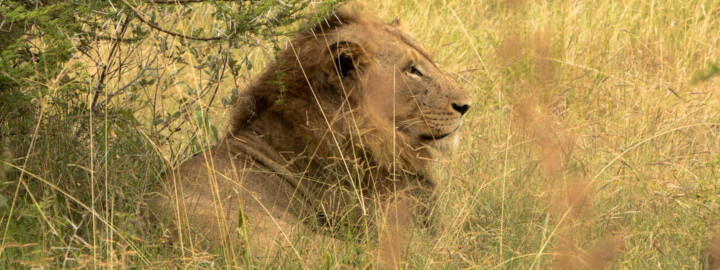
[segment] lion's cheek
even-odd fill
[[[395,108],[393,105],[395,98],[393,89],[391,88],[393,83],[392,77],[386,74],[376,70],[373,70],[368,79],[364,100],[368,108],[380,117],[384,119],[393,119],[393,115],[396,115]]]

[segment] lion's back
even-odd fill
[[[264,172],[252,159],[231,153],[221,144],[191,158],[182,163],[177,171],[167,174],[159,191],[149,202],[154,215],[162,220],[176,236],[193,236],[195,242],[208,247],[217,246],[221,243],[234,245],[245,240],[249,241],[256,250],[268,250],[282,246],[292,232],[299,230],[300,222],[295,218],[298,202],[293,198],[294,190],[291,186],[278,180],[276,176]],[[239,239],[240,234],[248,239]],[[240,233],[251,232],[246,235]]]

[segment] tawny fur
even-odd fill
[[[400,193],[415,198],[419,205],[430,204],[435,184],[430,168],[434,158],[432,148],[443,150],[454,143],[462,115],[453,105],[470,105],[470,98],[465,91],[440,71],[424,48],[396,26],[345,11],[337,13],[295,36],[280,53],[279,60],[271,64],[239,98],[226,137],[216,146],[185,161],[177,172],[167,175],[160,195],[152,200],[152,207],[163,219],[171,222],[176,233],[185,236],[184,241],[205,242],[211,246],[251,247],[260,252],[270,252],[278,247],[289,246],[303,227],[332,228],[338,224],[372,224],[383,203]]]

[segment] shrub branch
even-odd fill
[[[170,35],[181,37],[186,39],[204,41],[220,40],[223,37],[195,37],[186,35],[168,30],[162,28],[146,19],[139,10],[137,10],[134,6],[127,2],[127,0],[122,0],[122,2],[126,4],[140,20],[152,28]],[[202,0],[185,0],[181,2],[200,1]],[[178,2],[173,0],[166,1],[169,3],[174,2]],[[151,2],[156,3],[155,0],[151,0]],[[156,0],[159,1],[164,1],[162,0]]]
[[[207,0],[145,0],[145,2],[157,4],[179,4],[198,3],[204,2]],[[229,2],[233,0],[220,0]]]

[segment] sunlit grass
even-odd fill
[[[590,1],[475,1],[431,3],[416,1],[403,1],[393,4],[370,3],[365,6],[380,17],[402,16],[415,36],[435,52],[437,61],[475,95],[475,103],[465,123],[465,138],[459,152],[445,160],[447,190],[441,202],[448,222],[435,247],[446,245],[447,250],[435,249],[434,261],[450,261],[464,266],[521,268],[553,266],[563,268],[600,267],[609,261],[614,268],[631,267],[652,268],[701,267],[705,262],[705,247],[714,230],[716,183],[718,176],[718,111],[720,101],[714,88],[715,80],[691,84],[695,73],[718,61],[719,35],[711,30],[718,22],[711,17],[718,12],[718,4],[713,2],[684,3],[665,1],[596,2]],[[581,210],[571,210],[561,202],[568,202]]]
[[[387,21],[399,16],[413,36],[434,53],[435,61],[473,95],[474,102],[462,126],[463,140],[454,154],[445,156],[436,168],[441,180],[434,228],[414,231],[401,265],[410,268],[458,268],[505,269],[548,268],[702,268],[707,265],[707,249],[716,232],[720,170],[720,100],[717,77],[701,75],[720,61],[720,2],[710,1],[371,1],[354,4],[365,13]],[[222,135],[232,109],[210,96],[187,90],[208,84],[202,69],[191,66],[201,61],[188,52],[172,55],[177,41],[152,62],[165,35],[156,34],[135,48],[121,51],[161,80],[150,83],[133,101],[127,93],[113,98],[111,102],[131,104],[139,127],[119,141],[96,140],[95,153],[64,153],[61,148],[14,158],[4,154],[2,159],[27,168],[22,177],[47,194],[38,201],[13,201],[16,184],[3,176],[10,168],[4,165],[0,178],[12,187],[1,199],[17,205],[16,219],[0,219],[2,233],[21,236],[31,222],[40,222],[48,237],[3,239],[3,260],[28,266],[127,267],[188,267],[261,266],[266,263],[287,267],[303,267],[292,250],[273,259],[241,260],[224,253],[213,254],[170,243],[169,233],[139,217],[142,195],[147,194],[160,175],[194,152],[190,142],[195,138],[195,148],[216,144],[212,131],[203,127],[194,112],[176,116],[188,118],[188,124],[159,131],[153,128],[153,112],[175,112],[186,98],[204,106],[210,123]],[[343,250],[328,248],[322,251],[323,264],[304,267],[377,267],[378,245],[370,239],[342,244]],[[234,87],[241,91],[268,62],[272,52],[266,47],[231,51],[239,59],[247,58],[254,66],[217,84],[223,97]],[[176,27],[184,33],[194,26],[207,28],[215,22],[202,15],[212,11],[199,9]],[[90,229],[93,220],[96,227],[111,226],[115,236],[91,232],[92,238],[81,238],[78,229],[56,233],[54,227]],[[89,170],[108,172],[100,180],[112,188],[90,191]],[[86,143],[91,140],[39,137],[38,145]],[[43,164],[37,155],[67,157],[73,164]],[[107,87],[118,89],[136,77],[138,71],[131,70]],[[81,200],[88,207],[71,210],[56,197]],[[93,73],[96,67],[81,58],[70,64],[86,65],[72,71]],[[98,196],[104,208],[91,213],[91,197]],[[88,213],[80,220],[65,219],[73,211]],[[56,125],[51,128],[76,132],[83,127]],[[183,58],[190,66],[168,60],[169,55]],[[53,236],[61,240],[63,247],[51,246]],[[157,100],[155,109],[140,101]],[[172,87],[163,87],[163,80],[173,79]],[[103,47],[96,53],[105,55],[108,49]],[[180,135],[169,136],[178,127]],[[153,89],[168,89],[159,94]]]

